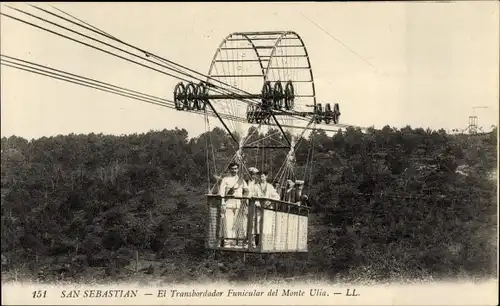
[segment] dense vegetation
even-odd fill
[[[312,206],[310,221],[309,250],[307,254],[269,255],[215,254],[204,249],[205,201],[207,178],[213,181],[206,168],[206,142],[210,139],[220,167],[234,153],[230,149],[230,138],[218,129],[190,139],[185,130],[168,130],[123,136],[97,135],[70,135],[28,140],[17,137],[2,138],[1,185],[2,194],[1,240],[3,277],[26,277],[50,280],[59,279],[101,279],[130,280],[141,276],[170,281],[204,280],[208,279],[237,280],[284,278],[322,278],[353,281],[360,280],[414,279],[470,277],[490,277],[496,275],[497,197],[496,180],[497,133],[478,135],[449,135],[444,132],[407,128],[397,130],[387,126],[381,130],[370,129],[366,135],[353,128],[330,137],[321,131],[302,141],[297,153],[297,160],[301,169],[314,152],[309,192]],[[275,173],[284,157],[283,152],[276,151],[259,161],[257,156],[247,156]],[[142,270],[133,276],[135,254],[139,255]]]

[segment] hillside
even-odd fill
[[[363,134],[354,128],[330,137],[321,132],[314,132],[314,141],[305,138],[296,152],[300,168],[306,164],[309,149],[314,153],[310,195],[313,211],[310,219],[309,252],[305,254],[261,255],[215,254],[204,249],[205,204],[206,182],[213,179],[206,167],[206,140],[214,145],[218,170],[231,155],[228,136],[218,129],[189,140],[186,130],[168,130],[123,136],[97,135],[66,135],[28,141],[18,137],[2,138],[1,190],[2,202],[2,280],[19,279],[100,281],[138,279],[173,281],[216,279],[235,281],[258,279],[291,278],[295,279],[316,278],[354,280],[416,279],[470,277],[489,277],[496,274],[497,186],[490,173],[497,167],[497,132],[478,136],[448,135],[444,132],[407,128],[399,130],[386,127]],[[279,167],[283,153],[275,152],[258,162],[275,173]],[[139,272],[134,273],[137,254],[140,262]],[[258,157],[249,155],[249,161]]]

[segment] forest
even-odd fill
[[[207,166],[207,142],[211,144],[212,164],[219,169],[233,154],[230,137],[223,130],[216,128],[197,137],[190,137],[184,128],[120,136],[98,134],[78,135],[73,134],[29,140],[14,136],[1,139],[1,228],[2,280],[98,282],[137,280],[175,282],[216,280],[230,282],[261,280],[318,280],[360,282],[413,281],[444,279],[497,277],[497,131],[476,135],[448,134],[444,131],[407,127],[399,129],[386,126],[381,129],[370,128],[366,133],[352,127],[330,136],[318,129],[302,140],[297,150],[298,168],[310,167],[306,180],[310,202],[308,252],[295,254],[253,254],[215,253],[204,248],[207,182],[213,182],[212,169]],[[254,153],[246,158],[275,175],[286,153],[276,150],[264,156]]]

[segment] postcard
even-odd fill
[[[1,213],[2,305],[498,305],[498,178],[499,6],[495,1],[424,2],[239,2],[1,3]]]

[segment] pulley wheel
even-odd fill
[[[291,110],[293,109],[295,96],[294,89],[292,81],[288,81],[286,85],[285,86],[285,94],[284,92],[285,98],[285,107],[287,110]]]
[[[181,110],[183,109],[183,105],[185,93],[185,87],[183,83],[181,82],[177,84],[174,89],[174,101],[175,107],[177,110]]]
[[[196,106],[197,98],[197,88],[194,84],[194,83],[191,82],[187,85],[186,90],[186,94],[184,102],[184,108],[186,108],[189,110],[194,110]]]
[[[278,110],[283,108],[284,98],[283,87],[280,81],[277,81],[274,86],[273,100],[274,104],[274,109]]]

